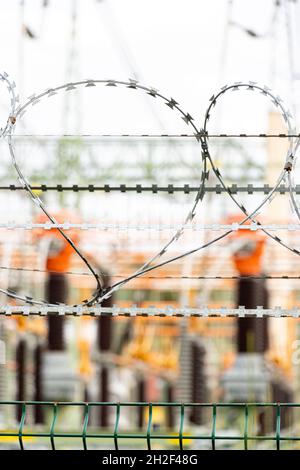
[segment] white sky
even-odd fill
[[[173,96],[198,122],[202,120],[209,97],[222,85],[231,81],[250,80],[274,86],[277,92],[283,96],[290,108],[292,103],[286,19],[284,6],[279,9],[274,39],[270,33],[274,4],[274,0],[236,0],[232,2],[230,20],[265,36],[261,39],[252,38],[236,26],[227,26],[229,1],[223,0],[77,0],[76,43],[76,63],[71,77],[67,74],[70,45],[72,10],[73,0],[49,0],[48,8],[42,8],[42,0],[25,0],[23,11],[21,0],[0,0],[1,11],[0,20],[1,59],[0,67],[14,77],[23,99],[34,92],[78,78],[108,78],[125,79],[133,76],[132,66],[128,65],[127,55],[142,83],[157,88],[168,96]],[[300,16],[297,12],[298,6],[287,0],[292,22],[290,29],[296,46],[295,24]],[[117,127],[111,131],[119,131],[129,115],[121,110],[111,120]],[[39,37],[33,41],[21,34],[22,14],[25,24]],[[153,118],[146,131],[156,130],[157,124]],[[254,117],[264,125],[265,118],[259,114]],[[241,113],[240,97],[233,100]],[[222,110],[223,120],[219,117],[216,125],[221,126],[226,112]],[[109,115],[109,104],[105,102],[105,114]],[[34,123],[30,122],[30,130],[35,131]],[[0,104],[7,98],[3,94],[0,98]],[[134,130],[134,124],[130,130],[143,131],[137,126]],[[298,72],[296,59],[293,72]],[[171,131],[166,122],[167,118],[163,116],[164,124]],[[297,102],[297,97],[293,93],[293,100]],[[84,117],[80,121],[84,126]]]

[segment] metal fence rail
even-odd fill
[[[98,448],[116,450],[127,448],[154,450],[159,448],[184,450],[191,449],[242,449],[247,450],[253,448],[278,449],[286,448],[287,444],[293,448],[300,448],[300,403],[206,403],[126,402],[122,403],[110,402],[36,402],[0,401],[0,448],[40,448],[39,440],[43,440],[47,447],[53,450],[60,448],[74,448],[74,440],[81,449]],[[103,407],[110,410],[110,425],[105,428],[100,428],[90,423],[93,416]],[[169,426],[155,423],[155,414],[158,409],[168,412],[172,411],[175,425]],[[32,412],[35,407],[40,407],[46,414],[45,424],[32,425]],[[200,425],[191,424],[190,413],[196,409],[201,412],[202,419]],[[144,421],[140,429],[135,425],[132,413],[143,411]],[[9,409],[11,417],[7,418]],[[129,419],[123,420],[126,414]]]

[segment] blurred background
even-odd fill
[[[163,95],[174,98],[201,129],[210,97],[226,84],[250,80],[272,88],[290,110],[298,130],[300,66],[298,56],[300,5],[296,0],[235,1],[231,0],[143,0],[1,0],[0,29],[1,67],[14,79],[23,104],[31,94],[80,79],[138,80],[141,84],[159,89]],[[213,402],[296,402],[300,400],[299,348],[300,334],[298,318],[238,319],[230,317],[198,318],[159,317],[49,318],[16,316],[0,318],[1,359],[0,370],[0,400],[124,401]],[[191,209],[196,192],[173,191],[171,187],[198,187],[202,169],[201,148],[184,121],[161,101],[136,89],[96,87],[64,91],[33,106],[16,124],[15,143],[17,161],[32,185],[107,186],[107,191],[38,191],[38,195],[61,221],[103,224],[103,229],[71,230],[74,240],[96,268],[104,272],[109,285],[129,275],[155,254],[171,237]],[[238,306],[292,309],[300,304],[298,257],[259,232],[238,232],[211,247],[131,281],[114,294],[106,305],[149,307],[188,307],[233,308]],[[67,251],[59,234],[43,230],[0,229],[0,287],[55,302],[73,304],[89,297],[96,285],[79,258]],[[272,188],[284,164],[288,144],[286,138],[213,137],[209,139],[211,156],[228,184],[246,188],[237,197],[248,210],[255,209],[264,196],[264,192],[252,192],[249,186]],[[279,134],[288,132],[281,114],[263,94],[243,91],[222,96],[212,111],[207,130],[213,134]],[[228,194],[218,191],[216,176],[211,172],[206,186],[213,188],[199,205],[195,219],[177,243],[171,246],[168,256],[176,256],[218,236],[217,225],[243,219]],[[0,223],[25,224],[39,221],[40,213],[26,192],[0,189]],[[288,191],[282,191],[262,212],[258,220],[270,224],[292,224],[298,221],[290,207]],[[5,140],[1,142],[0,187],[19,184]],[[253,421],[258,434],[274,430],[274,415],[262,408]],[[107,427],[114,422],[114,413],[108,406],[94,410],[91,421],[94,426]],[[156,409],[153,424],[172,428],[178,421],[177,411]],[[122,424],[142,429],[147,420],[144,409],[124,412]],[[0,424],[5,428],[20,418],[21,409],[0,406]],[[205,411],[190,408],[186,419],[190,430],[207,424]],[[5,86],[0,84],[0,127],[5,126],[10,104]],[[43,425],[47,420],[47,410],[36,407],[27,415],[28,425]],[[290,246],[300,249],[297,230],[273,230]],[[220,419],[224,430],[240,422],[236,412]],[[135,185],[169,187],[169,191],[126,191]],[[282,413],[283,426],[299,425],[299,420],[287,411]],[[216,224],[216,230],[199,230],[200,224]],[[77,423],[81,416],[77,409],[71,423]],[[300,184],[297,165],[294,172],[295,184]],[[2,306],[12,302],[1,293]],[[273,277],[266,280],[252,277]]]

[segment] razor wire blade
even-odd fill
[[[65,232],[64,228],[56,227],[56,228],[85,264],[96,281],[96,288],[91,298],[83,301],[80,305],[89,307],[99,304],[110,297],[116,291],[133,279],[206,248],[226,237],[234,231],[231,227],[225,233],[200,246],[164,261],[159,261],[169,249],[183,234],[187,225],[193,221],[199,203],[203,200],[205,193],[205,186],[209,176],[208,163],[222,187],[242,213],[244,218],[237,224],[243,226],[248,220],[257,225],[261,225],[255,218],[265,205],[273,199],[277,193],[279,187],[284,183],[288,185],[290,201],[300,221],[300,211],[294,193],[294,184],[291,176],[295,163],[300,140],[292,124],[292,115],[285,108],[280,97],[273,94],[268,86],[261,86],[254,82],[236,82],[231,85],[226,85],[215,95],[210,98],[210,103],[205,114],[203,128],[198,128],[190,114],[184,112],[175,99],[164,96],[154,88],[141,85],[135,80],[124,81],[114,80],[95,80],[91,79],[68,83],[54,88],[50,88],[39,94],[32,94],[24,104],[17,107],[18,99],[15,93],[15,84],[9,80],[7,73],[0,75],[0,79],[6,83],[11,97],[11,110],[6,125],[0,134],[7,139],[13,165],[18,175],[19,182],[29,194],[32,200],[45,215],[52,224],[57,224],[56,220],[48,211],[47,207],[35,192],[23,173],[17,158],[14,142],[14,135],[16,124],[28,109],[28,107],[37,105],[42,99],[51,97],[63,91],[69,92],[82,87],[91,89],[101,84],[108,87],[123,87],[133,90],[139,90],[151,96],[160,100],[179,116],[192,129],[194,137],[201,147],[202,170],[199,175],[199,186],[193,204],[182,225],[175,232],[164,246],[136,271],[126,278],[108,287],[105,286],[101,273],[97,273],[83,253]],[[279,111],[287,128],[289,146],[281,172],[274,187],[264,198],[254,211],[249,213],[242,203],[235,196],[226,184],[220,171],[215,164],[209,150],[209,139],[208,124],[213,108],[222,96],[229,91],[238,91],[242,89],[258,92],[267,97]],[[43,305],[52,306],[48,302],[33,299],[29,296],[14,294],[4,289],[0,289],[0,291],[13,298],[34,305]],[[265,228],[260,228],[266,235],[282,246],[299,256],[300,252]]]

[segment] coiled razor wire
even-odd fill
[[[172,244],[181,237],[187,224],[193,221],[199,201],[203,200],[205,193],[205,183],[209,176],[208,162],[224,190],[245,216],[237,225],[242,225],[250,220],[255,224],[262,225],[254,218],[268,201],[272,200],[283,181],[288,184],[291,202],[300,220],[300,210],[294,197],[293,182],[290,174],[294,166],[296,154],[300,141],[291,123],[291,114],[285,110],[280,97],[274,95],[269,88],[260,86],[254,82],[243,83],[239,82],[222,87],[218,93],[210,98],[210,103],[205,115],[203,130],[197,128],[191,115],[184,112],[173,98],[167,98],[155,89],[141,85],[135,80],[124,81],[112,80],[84,80],[65,84],[54,88],[50,88],[38,95],[33,94],[24,105],[20,105],[16,108],[17,99],[14,91],[15,85],[9,81],[7,74],[1,74],[0,79],[5,81],[11,94],[11,112],[5,128],[1,135],[7,138],[12,161],[22,187],[28,192],[32,200],[42,211],[53,225],[58,223],[48,211],[45,205],[34,191],[24,175],[17,161],[14,143],[14,133],[16,120],[22,117],[30,105],[37,105],[43,98],[53,96],[62,91],[71,91],[81,87],[94,87],[100,84],[111,87],[123,87],[134,90],[140,90],[155,98],[159,98],[172,110],[176,110],[185,123],[192,128],[194,136],[201,146],[202,162],[203,167],[201,173],[200,184],[190,211],[182,224],[163,248],[131,275],[109,287],[104,287],[103,277],[95,271],[87,259],[61,227],[57,226],[56,228],[86,265],[96,282],[96,289],[91,298],[82,302],[77,308],[89,308],[102,302],[131,280],[141,276],[165,265],[183,258],[208,247],[232,233],[234,229],[230,229],[221,235],[200,246],[179,255],[160,262],[157,262],[168,250]],[[244,89],[252,91],[257,91],[270,99],[280,112],[287,127],[288,132],[289,146],[283,168],[274,187],[258,206],[250,214],[234,195],[230,189],[225,183],[220,171],[215,165],[209,151],[208,142],[209,137],[207,127],[212,109],[222,95],[229,91],[238,91]],[[44,305],[48,308],[55,306],[43,301],[39,301],[27,296],[20,295],[1,288],[0,291],[15,299],[34,305]],[[264,233],[282,246],[300,256],[300,252],[264,228],[259,227]]]
[[[20,450],[31,450],[32,446],[40,448],[39,443],[41,442],[53,451],[61,448],[69,450],[82,446],[83,450],[104,450],[122,451],[123,447],[157,452],[157,448],[162,452],[169,451],[173,453],[175,449],[199,455],[195,449],[228,450],[242,449],[246,450],[272,450],[298,449],[300,440],[297,417],[299,412],[300,403],[272,402],[217,402],[212,403],[145,401],[134,402],[92,401],[75,401],[69,402],[0,400],[0,407],[5,418],[12,409],[18,418],[12,423],[6,419],[0,431],[1,450],[8,447],[7,440],[12,440],[8,448],[15,448],[17,443]],[[95,427],[90,418],[101,410],[110,410],[109,425],[102,428]],[[178,417],[172,425],[166,426],[166,420],[162,420],[159,427],[155,426],[154,413],[159,409],[165,417],[171,411]],[[39,408],[47,415],[49,422],[32,427],[30,417]],[[190,412],[203,410],[204,418],[200,427],[190,429]],[[267,428],[261,430],[260,421],[261,413],[269,417],[271,423],[276,424],[276,431],[272,432]],[[233,420],[233,416],[240,426],[230,426],[231,430],[224,432],[224,424]],[[74,410],[80,411],[81,424],[74,422]],[[145,418],[137,430],[136,421],[141,412]],[[121,425],[124,421],[129,424],[125,427]],[[284,419],[288,412],[289,420]],[[159,374],[164,378],[162,370]]]
[[[250,219],[256,224],[260,226],[261,230],[268,236],[281,245],[300,256],[299,251],[291,247],[278,237],[273,235],[267,230],[261,226],[260,222],[256,221],[254,218],[267,202],[272,200],[276,196],[275,189],[279,187],[282,182],[287,181],[292,204],[297,213],[300,220],[300,211],[298,211],[296,200],[292,188],[292,181],[290,175],[296,159],[296,153],[300,142],[299,137],[296,141],[293,136],[295,133],[291,120],[292,117],[289,111],[286,111],[279,96],[275,96],[267,86],[262,87],[253,82],[246,83],[236,82],[232,85],[226,85],[215,95],[210,98],[210,104],[205,114],[204,127],[204,138],[201,142],[203,156],[208,159],[215,174],[223,188],[241,211],[246,217],[240,223],[241,225]],[[226,185],[220,171],[215,165],[209,151],[208,145],[207,128],[212,109],[216,104],[220,97],[230,90],[235,91],[244,89],[252,91],[256,90],[271,99],[272,103],[277,107],[283,118],[288,129],[289,141],[289,147],[287,151],[286,159],[282,170],[273,189],[263,200],[256,209],[250,215],[244,206],[238,200]],[[225,234],[226,237],[232,230]]]

